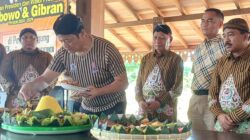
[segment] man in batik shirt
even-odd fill
[[[243,19],[237,18],[231,20],[224,24],[223,31],[224,40],[225,46],[229,53],[228,55],[222,57],[219,61],[214,71],[213,77],[209,91],[209,94],[211,97],[209,101],[209,105],[210,109],[216,118],[217,121],[214,128],[218,131],[233,131],[239,133],[246,133],[250,134],[250,79],[250,56],[249,33],[249,28],[246,21]]]
[[[176,113],[177,97],[181,94],[183,85],[182,86],[183,80],[183,62],[180,56],[173,52],[168,49],[172,40],[172,34],[171,30],[168,25],[162,24],[158,24],[155,28],[153,32],[153,52],[149,53],[142,58],[136,86],[136,99],[139,105],[141,114],[145,114],[149,115],[153,118],[157,118],[162,121],[168,120],[169,121],[176,121]]]
[[[35,30],[31,28],[25,28],[20,32],[19,37],[19,39],[22,46],[22,48],[21,49],[10,52],[3,61],[1,69],[1,73],[4,78],[9,82],[11,83],[11,88],[9,91],[6,103],[6,107],[11,108],[15,108],[17,107],[21,104],[18,100],[17,95],[22,85],[26,83],[31,81],[37,77],[42,74],[49,64],[52,59],[52,56],[47,52],[45,52],[37,48],[38,38],[37,34]]]
[[[81,90],[74,95],[79,96],[81,100],[80,112],[91,114],[101,115],[102,113],[109,114],[115,113],[120,114],[124,114],[126,109],[126,97],[125,90],[128,84],[127,76],[125,66],[121,55],[116,47],[110,42],[102,38],[87,33],[85,29],[84,23],[80,17],[72,14],[63,14],[57,18],[53,26],[53,28],[59,40],[62,44],[62,46],[56,53],[51,63],[44,73],[33,81],[24,85],[19,93],[27,100],[32,99],[36,94],[38,92],[44,89],[62,73],[66,70],[69,74],[73,81],[78,82],[80,87],[83,87],[87,90]]]

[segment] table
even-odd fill
[[[31,135],[25,135],[17,134],[5,131],[6,130],[0,130],[1,134],[1,140],[95,140],[97,139],[93,138],[89,132],[85,132],[72,134],[54,135]],[[194,130],[193,129],[192,134],[187,140],[250,140],[250,135],[242,134],[230,133],[222,132],[224,133],[209,131],[204,131]]]
[[[250,135],[244,134],[238,134],[231,132],[222,132],[208,131],[194,130],[193,129],[192,134],[187,140],[250,140]]]

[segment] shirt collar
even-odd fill
[[[206,38],[204,41],[205,42],[211,42],[209,41],[213,42],[217,42],[222,39],[223,39],[222,35],[218,34],[217,33],[216,37],[215,37],[211,39]]]
[[[26,51],[23,49],[21,49],[21,53],[29,55],[35,55],[41,53],[41,49],[40,51],[37,47],[34,51]]]
[[[236,58],[230,53],[227,54],[228,59],[237,60],[242,59],[240,58],[244,59],[250,56],[250,43],[247,48],[246,49],[246,50],[243,54]]]
[[[166,56],[170,50],[167,50],[163,52],[160,56],[157,56],[157,53],[155,49],[153,52],[153,56],[159,58]]]

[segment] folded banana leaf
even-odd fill
[[[137,124],[138,122],[138,121],[134,115],[132,114],[129,118],[129,122],[133,124]]]
[[[10,125],[11,123],[11,116],[9,112],[5,111],[4,112],[1,118],[2,118],[3,123],[6,124]]]
[[[106,114],[102,112],[99,118],[101,119],[99,120],[104,120],[108,118]]]
[[[150,126],[147,126],[143,131],[144,134],[149,135],[147,134],[154,135],[159,133],[155,130],[156,129]]]
[[[182,130],[182,133],[188,132],[189,130],[187,126],[184,126]]]
[[[92,125],[96,122],[95,121],[99,118],[97,115],[88,115],[89,117],[89,119]]]
[[[71,116],[73,117],[72,118],[75,126],[76,125],[79,126],[79,125],[83,125],[89,122],[89,119],[87,115],[85,114],[75,114]]]
[[[184,133],[190,131],[191,127],[191,122],[187,124],[183,127],[182,133]]]
[[[53,116],[50,118],[51,122],[49,125],[49,126],[56,127],[60,126],[60,122],[58,117],[54,116]]]
[[[64,119],[63,127],[64,126],[70,126],[74,125],[73,121],[72,116],[64,116],[63,120]]]
[[[50,118],[46,118],[41,121],[41,126],[49,126],[51,123],[51,119]]]
[[[175,125],[173,130],[172,133],[177,134],[179,134],[179,127],[176,125]]]
[[[30,117],[27,121],[27,124],[31,126],[40,126],[41,125],[40,120],[35,116]]]
[[[176,125],[176,123],[170,123],[166,124],[167,127],[171,129],[175,129],[174,128]]]
[[[125,125],[129,123],[128,118],[127,120],[126,115],[123,114],[119,122],[120,124]]]
[[[65,111],[55,114],[58,116],[62,115],[63,116],[70,116],[72,114],[70,112]]]
[[[37,117],[38,119],[42,119],[49,118],[53,115],[54,115],[53,111],[49,109],[44,109],[46,110],[37,111],[33,111],[31,112],[31,116]]]
[[[13,125],[17,125],[18,124],[15,117],[11,117],[11,124]],[[27,125],[27,123],[23,123],[26,125]]]
[[[113,125],[110,130],[112,132],[116,133],[117,132],[116,129],[116,125]]]
[[[107,130],[108,126],[106,121],[103,125],[102,123],[101,129],[103,130]]]
[[[120,125],[117,125],[116,128],[116,132],[119,133],[126,134],[127,133],[124,126]]]
[[[190,123],[186,124],[187,128],[190,130],[192,126],[192,122],[188,122]]]
[[[142,134],[142,131],[135,127],[131,129],[130,134]]]
[[[93,127],[98,129],[99,127],[99,117],[95,122]]]
[[[119,121],[119,117],[118,116],[115,112],[113,112],[110,117],[109,120],[113,121],[114,122],[118,122]]]
[[[162,129],[160,133],[163,134],[170,134],[170,130],[169,129],[167,126],[163,126],[165,127],[162,127]]]
[[[29,125],[27,123],[28,117],[24,115],[23,115],[19,114],[21,115],[16,115],[15,119],[16,118],[17,125],[22,126]],[[12,124],[13,124],[13,123],[12,122]]]

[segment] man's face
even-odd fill
[[[153,46],[155,50],[159,53],[161,53],[167,50],[167,48],[168,50],[171,42],[171,36],[170,34],[166,34],[162,32],[154,32],[153,37]]]
[[[235,53],[241,52],[242,49],[244,49],[244,42],[245,44],[248,40],[248,34],[245,33],[241,34],[239,30],[235,29],[226,28],[224,31],[223,35],[224,39],[225,46],[228,52]]]
[[[57,37],[62,44],[62,45],[65,49],[71,53],[74,53],[80,51],[81,45],[80,36],[78,36],[74,34],[69,34],[71,35],[57,35]]]
[[[210,39],[211,38],[217,37],[215,36],[217,35],[219,30],[223,23],[222,19],[218,18],[215,12],[209,11],[204,13],[201,19],[201,29],[203,33],[206,37]]]
[[[33,34],[28,32],[24,34],[23,34],[20,39],[20,41],[22,45],[22,49],[24,49],[26,51],[32,51],[36,49],[37,41],[37,37]]]

